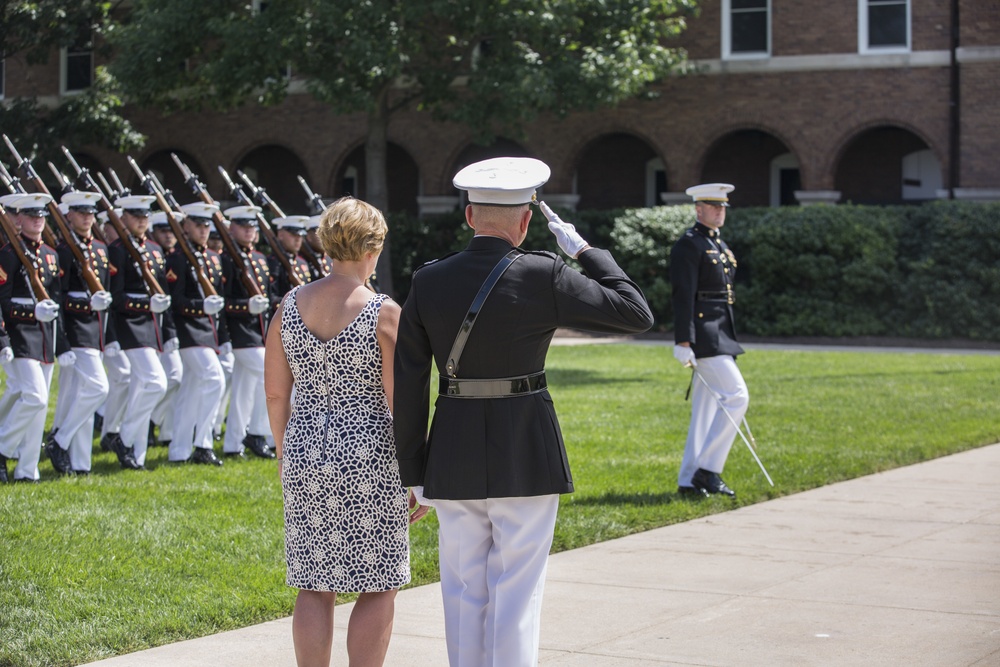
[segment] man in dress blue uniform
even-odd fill
[[[675,343],[674,356],[683,366],[691,366],[706,382],[694,381],[691,394],[692,414],[683,457],[678,477],[679,492],[684,495],[735,494],[720,477],[737,429],[720,407],[716,394],[735,422],[739,423],[748,408],[749,397],[746,385],[734,359],[744,351],[736,340],[733,312],[734,295],[733,287],[737,265],[735,256],[720,236],[728,204],[728,193],[735,189],[731,184],[714,183],[694,186],[685,191],[695,200],[696,224],[682,235],[672,249],[670,266]]]
[[[38,468],[54,363],[57,359],[61,366],[70,367],[75,361],[75,355],[69,348],[60,319],[60,290],[58,254],[41,240],[47,212],[46,206],[52,199],[48,194],[12,194],[0,198],[0,202],[20,231],[17,238],[11,239],[0,250],[0,307],[10,340],[12,358],[5,368],[10,380],[8,391],[14,388],[17,394],[9,404],[0,426],[0,480],[7,482],[6,459],[17,458],[18,462],[13,472],[13,480],[26,482],[39,480]],[[12,243],[20,243],[39,280],[50,298],[38,300],[28,283],[28,273],[16,254]]]
[[[308,264],[310,273],[310,281],[315,281],[329,274],[333,267],[333,260],[327,256],[318,235],[318,231],[323,215],[317,215],[309,216],[305,224],[306,230],[306,234],[304,243],[312,250],[324,272],[322,273],[311,263]]]
[[[546,567],[560,494],[574,491],[564,445],[543,373],[546,353],[557,326],[607,332],[643,332],[653,321],[644,297],[607,251],[591,248],[572,227],[540,204],[561,249],[580,263],[586,273],[578,273],[552,253],[516,250],[526,236],[536,189],[548,180],[549,168],[537,159],[497,158],[470,165],[455,175],[454,186],[468,191],[467,222],[476,231],[466,250],[421,267],[414,275],[411,290],[401,313],[394,368],[395,438],[402,482],[416,489],[438,511],[440,570],[450,665],[516,667],[537,663],[540,609]],[[439,391],[433,425],[427,432],[428,398],[433,362],[437,370]],[[503,271],[485,302],[472,305],[496,271]],[[481,307],[470,333],[467,316]]]
[[[264,392],[264,344],[270,300],[269,296],[270,278],[266,257],[253,247],[258,225],[257,214],[262,210],[255,206],[238,206],[227,209],[224,214],[231,221],[230,232],[242,265],[248,268],[261,293],[251,296],[239,276],[236,261],[226,253],[221,256],[225,280],[226,318],[234,355],[234,362],[226,432],[223,449],[226,455],[241,457],[246,447],[260,458],[275,458],[266,441],[270,431]]]
[[[109,260],[106,244],[93,238],[92,229],[96,221],[97,203],[102,197],[99,193],[70,191],[62,195],[60,208],[65,208],[65,216],[72,238],[64,238],[57,248],[60,266],[63,322],[67,338],[77,360],[71,367],[63,369],[60,374],[56,414],[53,420],[53,429],[45,448],[54,468],[60,473],[86,473],[90,472],[95,410],[105,401],[110,388],[101,356],[106,340],[107,309],[113,300],[106,287],[110,285]],[[70,242],[76,245],[104,290],[91,292],[83,276],[83,269],[70,247]]]
[[[126,243],[132,246],[161,288],[165,289],[165,258],[160,246],[148,238],[150,207],[155,197],[147,195],[130,195],[116,199],[115,206],[122,209],[121,221],[127,232],[126,238],[118,238],[109,244],[109,257],[111,266],[112,320],[116,340],[111,349],[113,358],[119,348],[128,360],[129,389],[120,429],[120,437],[113,440],[120,463],[124,469],[143,469],[148,443],[149,424],[153,410],[166,390],[166,379],[159,357],[164,341],[162,313],[171,307],[170,294],[153,294],[126,248]],[[105,414],[105,428],[112,428]],[[109,351],[106,347],[105,358]]]
[[[276,238],[284,251],[295,274],[300,284],[307,284],[310,280],[310,272],[309,265],[299,254],[307,232],[305,225],[309,217],[296,215],[282,218],[274,218],[271,224],[277,229]],[[283,265],[273,253],[267,257],[270,274],[271,285],[270,296],[272,306],[271,315],[293,285]]]
[[[151,434],[154,426],[158,428],[158,443],[168,446],[173,437],[174,410],[183,376],[183,369],[179,349],[179,342],[171,308],[161,314],[164,339],[162,349],[158,356],[166,378],[167,384],[166,392],[158,402],[151,416]],[[167,218],[167,212],[157,211],[150,214],[150,220],[152,239],[160,245],[166,258],[176,249],[177,240]],[[173,216],[179,223],[183,222],[184,215],[179,212],[171,212]]]
[[[172,308],[178,335],[183,369],[183,378],[175,406],[173,438],[169,446],[168,459],[175,462],[188,461],[201,464],[223,465],[213,452],[213,426],[218,407],[218,400],[225,388],[225,379],[218,355],[229,345],[224,318],[220,314],[224,307],[222,267],[219,255],[206,247],[213,215],[220,211],[217,206],[196,201],[180,207],[185,216],[183,228],[192,252],[217,294],[205,294],[195,275],[195,270],[183,252],[177,250],[168,257],[167,279],[172,300]]]

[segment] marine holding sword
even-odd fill
[[[537,664],[541,598],[560,494],[573,492],[573,482],[552,400],[546,388],[545,359],[550,341],[559,326],[603,332],[639,333],[650,328],[653,317],[639,288],[618,266],[608,251],[593,248],[544,204],[540,206],[562,251],[579,262],[585,273],[573,269],[554,253],[519,250],[526,236],[537,189],[549,179],[549,167],[536,159],[507,157],[478,162],[460,171],[452,181],[457,188],[468,191],[467,222],[476,232],[465,250],[423,266],[414,273],[411,291],[402,309],[395,353],[395,440],[402,484],[419,489],[438,512],[440,571],[450,665],[491,665],[511,667]],[[440,386],[433,423],[427,431],[430,382]]]

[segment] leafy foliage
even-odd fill
[[[20,0],[5,0],[0,7],[0,54],[7,58],[24,58],[28,64],[46,63],[54,47],[69,47],[89,39],[91,34],[102,31],[111,7],[111,2],[99,2],[92,0],[40,0],[32,2]]]

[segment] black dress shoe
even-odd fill
[[[56,472],[60,474],[65,474],[69,472],[71,466],[68,452],[60,447],[54,438],[50,435],[45,445],[45,450]]]
[[[677,491],[678,495],[695,499],[708,497],[708,492],[703,489],[690,486],[679,486]]]
[[[103,451],[112,452],[118,455],[120,450],[124,448],[124,445],[120,438],[120,434],[110,432],[101,437],[100,446]]]
[[[213,450],[204,448],[196,447],[190,459],[191,463],[214,465],[219,466],[223,466],[223,461],[216,456]]]
[[[69,472],[73,475],[80,476],[86,476],[90,475],[91,470],[77,470],[73,469]]]
[[[692,485],[696,488],[701,489],[710,494],[723,494],[731,497],[735,497],[736,493],[725,484],[718,473],[711,472],[703,469],[698,469],[692,477]]]
[[[13,483],[24,483],[39,484],[40,480],[28,478],[14,478]]]
[[[103,423],[104,419],[102,415],[95,413],[94,416],[94,430],[93,428],[94,437],[98,437],[101,433],[103,428]]]
[[[264,436],[247,434],[241,443],[257,456],[262,458],[271,459],[276,457],[267,445],[267,442]]]
[[[154,422],[150,421],[148,430],[147,439],[147,447],[152,447],[156,446],[157,442],[155,431],[155,426]]]
[[[134,447],[126,447],[122,446],[122,453],[119,458],[122,469],[139,470],[145,470],[144,466],[138,463],[134,455]]]
[[[242,452],[224,452],[224,458],[228,459],[243,460],[247,460],[246,455]]]
[[[10,481],[8,476],[7,465],[7,459],[4,455],[0,454],[0,483],[7,483]]]

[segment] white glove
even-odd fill
[[[221,296],[216,295],[206,296],[203,303],[203,309],[206,315],[216,315],[225,307],[225,299]]]
[[[673,349],[674,357],[685,367],[689,366],[696,367],[697,365],[695,354],[691,347],[680,345],[675,345]]]
[[[60,366],[65,368],[74,365],[76,361],[76,354],[71,350],[66,352],[65,352],[57,357],[57,361]]]
[[[226,342],[221,344],[219,348],[219,353],[218,351],[219,356],[227,356],[233,353],[232,342]]]
[[[107,344],[104,349],[103,354],[104,358],[108,358],[113,357],[121,352],[121,347],[119,341],[114,341]]]
[[[0,352],[0,365],[5,366],[12,361],[14,357],[13,352],[11,347],[8,346],[1,349]]]
[[[58,315],[59,311],[59,307],[57,303],[50,299],[45,299],[36,303],[34,310],[34,315],[37,321],[44,323],[52,322]]]
[[[150,301],[150,308],[153,313],[161,313],[169,309],[171,305],[171,296],[156,294],[151,296]]]
[[[248,309],[251,315],[258,315],[264,313],[269,309],[270,305],[269,299],[263,295],[256,295],[249,298]]]
[[[109,292],[101,290],[93,293],[90,298],[90,306],[93,311],[104,311],[109,307],[112,301],[112,297]]]
[[[163,353],[170,353],[179,349],[179,341],[177,337],[173,337],[164,342],[162,349]]]
[[[548,219],[548,228],[555,236],[559,247],[569,256],[575,259],[589,244],[577,233],[573,224],[562,221],[544,202],[540,202],[540,208],[543,214]]]

